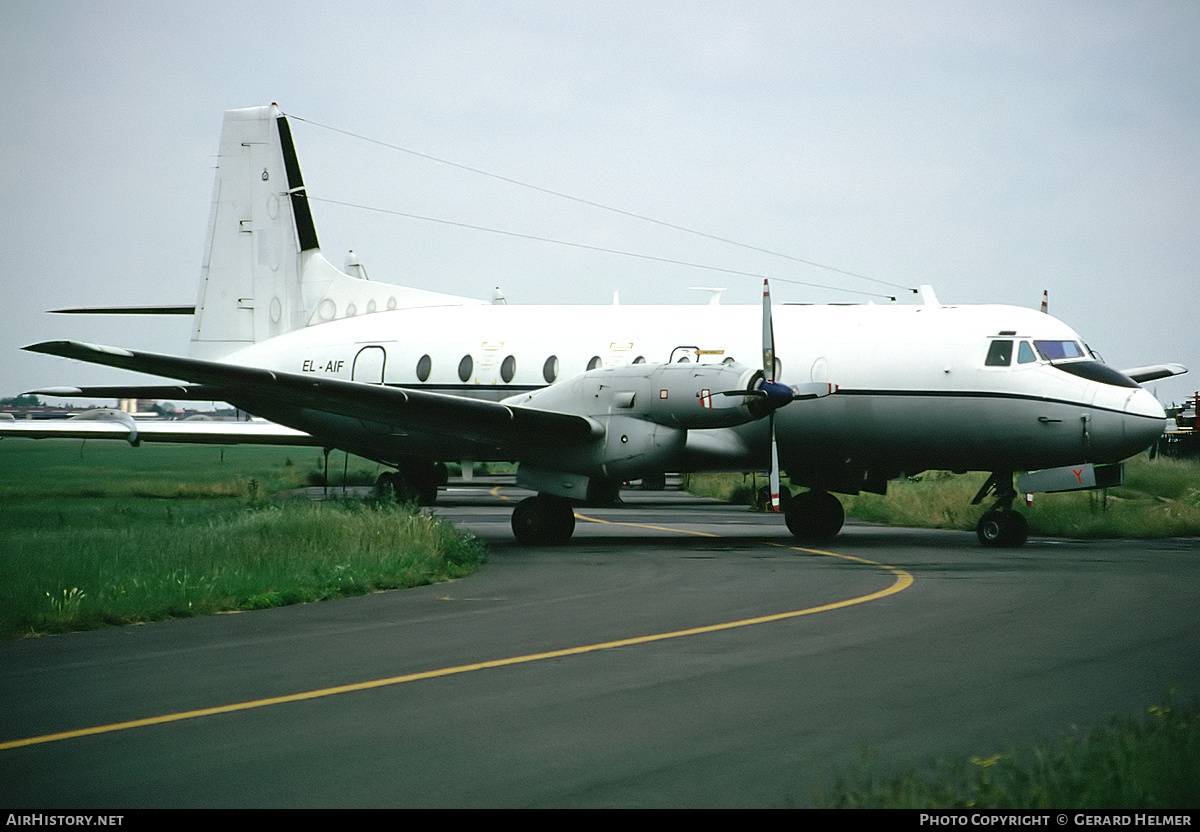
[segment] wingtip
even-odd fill
[[[82,394],[82,389],[77,387],[48,387],[27,391],[21,395],[38,395],[56,397],[74,397]]]
[[[89,353],[99,353],[125,357],[132,357],[133,353],[122,348],[68,340],[42,342],[21,348],[26,351],[71,358],[76,358]]]
[[[25,351],[47,354],[58,355],[63,348],[72,342],[66,341],[47,341],[25,346],[21,349]]]

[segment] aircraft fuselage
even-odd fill
[[[1087,349],[1075,331],[1053,317],[1020,307],[931,305],[779,305],[775,311],[776,351],[783,383],[832,382],[837,394],[783,408],[776,416],[782,466],[799,482],[808,478],[839,491],[930,468],[957,470],[1026,470],[1092,461],[1115,462],[1145,448],[1162,432],[1164,413],[1152,395],[1136,384],[1094,380],[1061,368],[1072,363],[1095,363],[1086,352],[1063,361],[1044,358],[1034,345],[1071,343]],[[752,306],[555,306],[483,305],[412,308],[358,315],[300,329],[250,346],[224,358],[228,363],[498,400],[530,393],[598,367],[681,362],[708,364],[732,361],[752,367],[759,363],[759,310]],[[391,446],[396,453],[451,459],[462,452],[461,435],[450,445],[432,433],[393,434],[382,425],[251,402],[263,416],[318,435],[334,433],[341,444]],[[682,456],[672,451],[671,470],[752,470],[765,466],[764,421],[729,428],[689,431]],[[473,450],[475,459],[505,459],[513,452],[482,444]],[[995,360],[997,340],[1010,343],[1007,364]],[[552,464],[560,451],[548,448],[544,464]]]

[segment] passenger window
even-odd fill
[[[416,374],[419,381],[426,382],[430,376],[431,370],[431,358],[427,353],[418,360],[416,368]]]
[[[985,363],[986,366],[1010,366],[1012,359],[1012,350],[1013,342],[1010,340],[994,340],[991,344]]]
[[[506,383],[510,383],[513,379],[515,372],[516,360],[514,356],[509,355],[502,362],[500,370],[502,380]]]
[[[1028,341],[1022,341],[1019,346],[1018,355],[1018,363],[1023,364],[1030,363],[1036,361],[1036,357]]]
[[[473,371],[473,358],[468,354],[462,358],[458,367],[458,375],[461,381],[465,383],[469,380]]]
[[[593,356],[587,365],[587,370],[590,371],[597,369],[601,366],[601,358],[598,356]]]
[[[556,355],[551,355],[545,362],[543,368],[543,377],[548,384],[552,384],[556,379],[559,372],[559,361]]]

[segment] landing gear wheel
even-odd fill
[[[438,487],[436,483],[430,482],[418,484],[416,491],[417,495],[417,501],[420,506],[431,506],[435,504],[437,499]]]
[[[620,494],[621,481],[594,477],[589,480],[586,498],[586,506],[611,506],[621,503]]]
[[[644,475],[641,479],[641,490],[665,490],[666,486],[666,473],[656,474]]]
[[[991,548],[1017,548],[1024,545],[1028,536],[1028,525],[1023,515],[1014,511],[990,510],[982,516],[977,526],[977,536],[983,546]]]
[[[811,491],[793,496],[789,499],[784,507],[785,522],[790,532],[801,542],[814,543],[822,543],[833,539],[840,531],[844,522],[844,511],[839,499],[826,492]]]
[[[391,487],[399,504],[415,503],[421,506],[430,506],[435,504],[437,496],[438,486],[435,469],[431,467],[428,471],[399,470],[380,474],[375,485],[377,494],[382,495],[387,488]]]
[[[571,503],[565,499],[544,495],[538,495],[521,501],[514,510],[511,520],[512,530],[518,542],[524,545],[554,545],[566,543],[572,536],[575,525],[575,519]]]
[[[378,475],[375,485],[375,495],[378,497],[383,497],[390,492],[395,498],[398,503],[406,502],[401,492],[402,487],[400,478],[396,472],[385,472]]]

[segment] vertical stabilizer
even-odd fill
[[[316,234],[287,120],[275,105],[225,112],[191,350],[193,355],[210,358],[219,357],[263,339],[306,325],[308,315],[301,278],[301,253],[318,249]]]
[[[314,223],[288,121],[276,105],[225,112],[190,353],[199,358],[219,358],[260,341],[297,329],[357,315],[402,308],[483,303],[478,300],[366,280],[361,268],[354,277],[337,269],[321,255]]]

